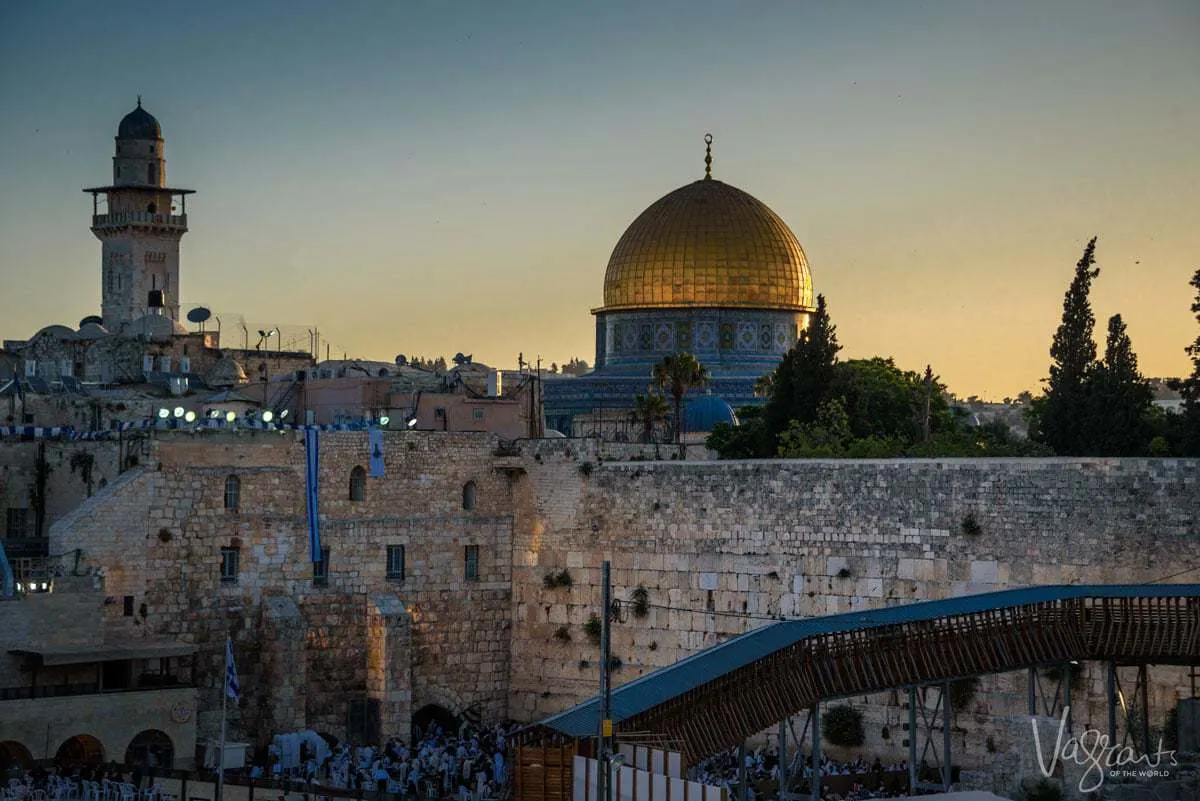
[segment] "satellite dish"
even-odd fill
[[[103,321],[101,317],[96,315],[89,315],[82,319],[79,324],[79,329],[89,324],[102,325]]]
[[[212,315],[211,311],[205,307],[198,307],[191,310],[187,313],[187,320],[193,323],[200,324],[210,319]]]
[[[406,366],[408,362],[406,356],[402,354],[400,354],[395,357],[395,363],[399,366]]]

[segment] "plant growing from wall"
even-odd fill
[[[982,534],[982,528],[973,512],[967,515],[963,520],[961,524],[961,530],[963,534],[969,537],[974,537]]]
[[[586,477],[591,475],[593,471],[594,467],[590,461],[587,461],[580,464],[579,469],[581,474]]]
[[[93,490],[93,472],[95,460],[94,455],[86,451],[81,450],[72,454],[70,461],[70,467],[72,474],[79,472],[82,480],[86,486],[87,490],[87,496],[91,497]]]
[[[1021,801],[1062,801],[1063,795],[1061,787],[1045,778],[1041,778],[1034,782],[1026,781],[1021,787]]]
[[[159,529],[158,534],[158,538],[160,542],[167,543],[171,541],[173,537],[172,533],[169,528],[164,527]]]
[[[839,570],[837,574],[837,578],[842,579],[846,579],[852,577],[852,571],[848,567],[844,567]]]
[[[543,584],[546,589],[553,589],[561,587],[566,588],[573,586],[573,578],[569,570],[565,568],[557,573],[551,572],[545,575],[543,580]]]
[[[594,644],[599,644],[602,631],[602,624],[600,619],[596,613],[592,613],[584,626],[584,632]]]
[[[554,638],[562,642],[570,642],[572,638],[569,629],[565,624],[557,628],[554,634]]]
[[[828,742],[838,746],[850,748],[861,746],[864,742],[863,715],[860,711],[847,704],[830,707],[822,717],[822,734]]]
[[[957,712],[964,712],[976,697],[981,680],[977,677],[973,677],[950,683],[950,698],[953,710]]]
[[[623,661],[619,657],[611,656],[609,662],[609,667],[610,671],[620,671],[623,667]]]
[[[648,592],[644,586],[638,586],[632,593],[632,613],[634,617],[639,619],[647,617],[649,613]]]

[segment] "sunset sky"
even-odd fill
[[[264,326],[318,327],[337,353],[376,359],[466,352],[493,366],[515,367],[518,352],[548,362],[594,357],[592,308],[601,305],[605,264],[621,232],[650,202],[703,174],[704,132],[714,134],[714,176],[752,193],[781,215],[807,249],[816,291],[826,294],[846,356],[892,355],[909,370],[930,363],[954,392],[996,398],[1039,386],[1071,273],[1086,240],[1097,233],[1100,277],[1092,294],[1101,338],[1109,314],[1124,314],[1145,375],[1180,375],[1189,368],[1183,347],[1196,336],[1187,281],[1200,262],[1200,8],[1195,0],[752,2],[274,2],[13,2],[0,7],[0,338],[25,339],[50,322],[70,325],[99,310],[100,246],[88,229],[92,200],[79,189],[109,181],[114,134],[138,95],[164,127],[170,184],[194,189],[182,251],[182,302]]]

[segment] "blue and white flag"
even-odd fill
[[[316,563],[322,561],[321,557],[322,553],[320,539],[318,509],[319,475],[319,436],[318,431],[311,428],[305,428],[306,469],[306,488],[307,514],[309,533],[311,562]]]
[[[240,690],[234,658],[233,652],[232,639],[227,636],[226,665],[225,694],[229,698],[235,701],[240,700]]]
[[[384,439],[382,430],[378,428],[370,428],[368,431],[369,449],[370,476],[377,478],[385,476],[385,465],[383,449]]]

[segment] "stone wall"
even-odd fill
[[[778,616],[808,617],[1031,584],[1134,583],[1167,578],[1199,564],[1200,462],[1181,460],[953,460],[677,462],[622,463],[596,460],[594,451],[562,440],[537,443],[514,490],[514,620],[510,713],[529,721],[577,703],[597,687],[598,646],[583,633],[586,620],[599,609],[599,565],[606,558],[613,564],[614,597],[627,600],[639,585],[649,592],[650,613],[615,626],[613,653],[623,663],[614,680],[620,684]],[[956,747],[984,754],[987,737],[1002,749],[1007,727],[991,725],[994,716],[1022,714],[1025,702],[1025,674],[988,678],[960,722],[973,718]],[[885,695],[867,707],[869,747],[906,757],[902,744],[903,699]],[[1154,669],[1153,700],[1159,717],[1187,688],[1181,670]],[[1074,713],[1079,722],[1103,722],[1100,666],[1088,666],[1085,681],[1093,700]],[[566,569],[573,586],[547,589],[543,578]],[[979,523],[977,534],[963,528],[968,517]],[[898,733],[883,741],[883,727]]]
[[[370,464],[365,432],[321,434],[321,544],[330,550],[328,586],[314,582],[305,512],[304,445],[299,434],[206,432],[201,434],[156,434],[144,463],[51,529],[52,550],[84,549],[85,567],[105,570],[106,594],[134,595],[147,614],[124,620],[119,605],[108,607],[110,627],[138,626],[200,645],[201,736],[213,735],[218,721],[225,636],[233,636],[245,700],[229,717],[237,736],[262,736],[302,725],[345,738],[351,702],[376,701],[383,711],[384,734],[408,734],[408,716],[428,702],[493,719],[506,713],[511,605],[511,504],[507,474],[491,469],[492,437],[474,434],[385,433],[385,477],[366,479],[364,500],[350,501],[351,470]],[[387,576],[387,546],[404,545],[406,568],[404,579]],[[241,565],[235,582],[221,580],[221,548],[236,548]],[[478,547],[479,578],[465,578],[465,547]],[[225,488],[230,475],[238,480],[240,501],[237,509],[226,509]],[[474,507],[464,510],[464,485],[474,481]]]

